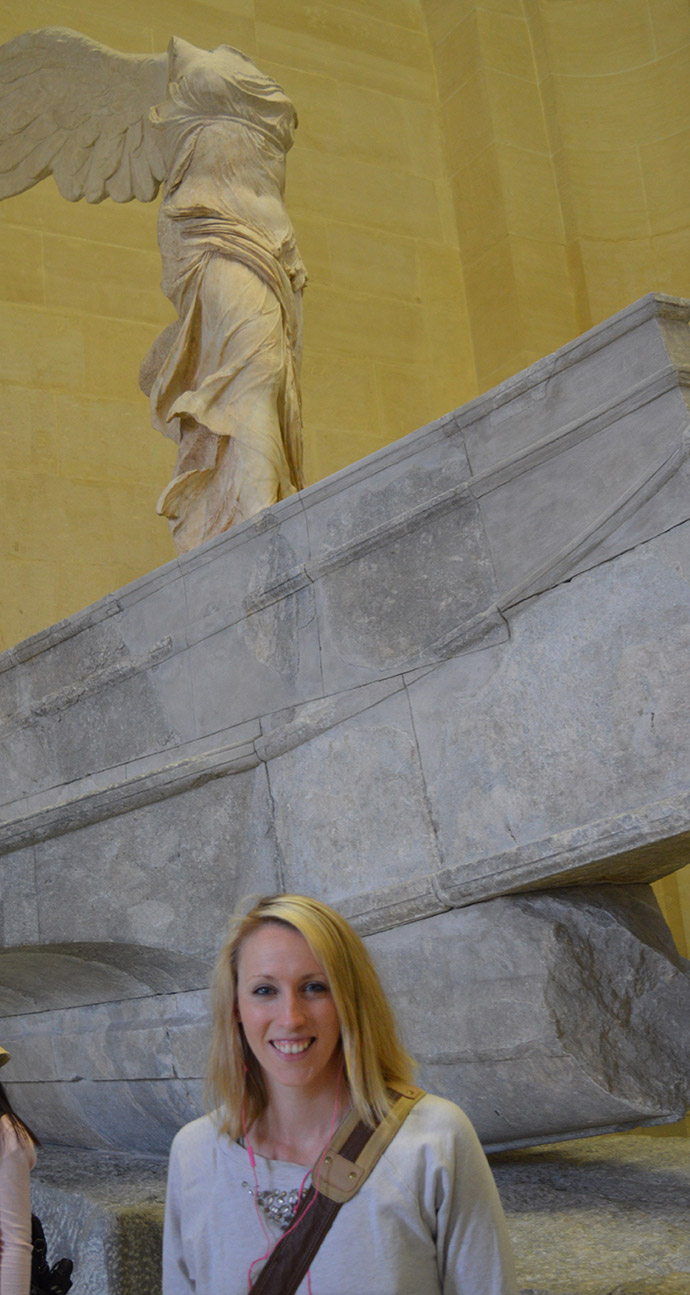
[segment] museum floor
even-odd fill
[[[532,1295],[690,1295],[690,1140],[681,1137],[645,1138],[627,1134],[616,1134],[508,1152],[490,1158],[510,1225],[521,1287]]]
[[[519,1281],[524,1295],[690,1295],[690,1139],[672,1137],[655,1139],[616,1134],[501,1153],[491,1157],[516,1252]],[[156,1157],[136,1159],[119,1154],[44,1148],[34,1178],[34,1207],[44,1222],[52,1260],[67,1253],[75,1260],[73,1295],[160,1295],[159,1242],[165,1186],[165,1163]]]

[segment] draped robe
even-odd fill
[[[159,500],[158,511],[169,518],[178,551],[183,552],[303,487],[299,379],[301,340],[301,292],[307,279],[284,203],[285,155],[291,144],[296,113],[285,93],[240,53],[226,46],[207,54],[176,38],[171,44],[169,84],[165,101],[151,111],[152,122],[162,133],[170,161],[159,214],[159,241],[163,262],[163,290],[178,310],[178,320],[158,337],[142,366],[141,384],[150,396],[152,424],[179,444],[173,478]]]

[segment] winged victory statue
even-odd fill
[[[302,324],[301,301],[306,277],[284,201],[286,155],[298,120],[293,105],[280,87],[238,50],[224,45],[208,53],[174,36],[165,55],[124,55],[69,29],[52,27],[29,32],[0,47],[0,199],[18,194],[52,174],[62,195],[70,201],[152,201],[162,187],[158,226],[163,290],[179,316],[156,340],[141,365],[140,384],[150,400],[153,426],[179,445],[173,477],[158,502],[158,512],[168,518],[178,551],[182,553],[303,487],[299,372]]]

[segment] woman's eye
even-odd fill
[[[306,992],[314,994],[323,994],[329,992],[328,987],[325,983],[317,981],[313,982],[309,982],[305,987]]]
[[[275,992],[274,987],[269,985],[259,985],[252,990],[252,994],[258,996],[270,996]]]

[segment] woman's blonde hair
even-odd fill
[[[235,1140],[252,1125],[268,1102],[260,1065],[249,1048],[235,1011],[239,949],[246,937],[267,923],[291,926],[303,936],[326,975],[340,1023],[344,1070],[353,1105],[362,1120],[373,1126],[386,1115],[393,1103],[386,1086],[393,1081],[409,1083],[415,1065],[399,1041],[395,1020],[369,954],[359,936],[339,914],[321,902],[305,896],[285,894],[261,898],[248,912],[235,914],[230,921],[227,939],[216,961],[212,982],[213,1028],[207,1083],[209,1103],[220,1108],[220,1129]]]

